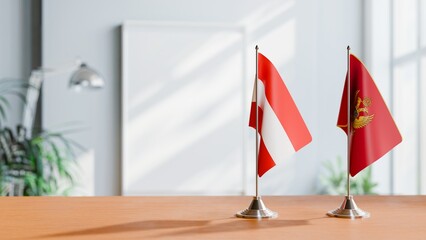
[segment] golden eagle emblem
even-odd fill
[[[374,116],[374,114],[370,115],[368,115],[368,108],[371,104],[372,102],[371,98],[367,97],[363,98],[359,97],[359,90],[357,90],[355,94],[355,108],[353,116],[353,128],[356,129],[362,128],[366,126],[373,120]],[[361,113],[365,113],[362,116]]]

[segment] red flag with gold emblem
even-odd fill
[[[353,177],[359,172],[383,156],[402,141],[402,137],[377,87],[368,71],[360,60],[352,54],[350,56],[350,106],[351,130],[349,134],[350,148],[350,173]],[[347,87],[348,79],[346,77],[337,124],[341,128],[348,134],[347,127],[348,117],[347,106],[348,108]]]

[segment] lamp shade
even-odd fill
[[[82,63],[78,68],[72,75],[70,79],[69,86],[72,88],[77,89],[84,88],[95,89],[99,89],[103,87],[104,85],[104,81],[102,77],[93,69],[89,67],[84,63]]]

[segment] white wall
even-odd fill
[[[424,140],[426,136],[423,119],[426,114],[424,92],[426,92],[425,77],[425,66],[421,65],[425,63],[425,44],[421,45],[426,38],[422,35],[426,30],[417,26],[426,26],[424,19],[424,12],[426,5],[424,1],[403,1],[380,0],[366,2],[366,41],[365,45],[369,69],[385,100],[402,135],[403,141],[373,166],[373,178],[379,184],[377,191],[381,194],[393,194],[402,195],[425,194],[426,178],[426,165],[421,161],[425,159],[426,144]],[[423,8],[416,6],[420,4]]]
[[[0,0],[0,79],[10,78],[15,79],[27,79],[31,70],[31,39],[30,4],[30,0]],[[9,110],[7,125],[14,128],[15,124],[20,122],[22,110],[22,102],[16,99],[11,99],[12,105],[10,112]]]
[[[86,159],[94,159],[94,165],[88,167],[94,175],[94,194],[99,195],[114,195],[120,193],[120,102],[121,60],[120,25],[126,20],[206,22],[237,24],[247,27],[248,35],[248,65],[254,58],[254,44],[260,44],[263,53],[273,61],[281,73],[313,136],[313,142],[286,162],[280,163],[261,179],[261,194],[313,194],[317,184],[322,161],[345,155],[345,134],[335,126],[346,69],[346,46],[350,44],[354,52],[362,58],[362,1],[355,0],[349,1],[330,0],[266,1],[257,0],[243,1],[200,1],[188,0],[182,1],[162,0],[158,1],[138,0],[84,0],[64,1],[44,0],[43,5],[43,61],[46,66],[57,66],[71,61],[78,55],[102,73],[106,80],[106,88],[98,92],[84,92],[77,94],[67,90],[67,76],[61,76],[44,83],[43,110],[44,127],[50,127],[74,120],[84,123],[89,129],[74,136],[76,140],[88,148]]]

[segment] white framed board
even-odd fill
[[[244,93],[246,77],[245,32],[242,27],[216,24],[202,23],[197,24],[185,23],[139,22],[124,22],[122,29],[122,134],[122,195],[233,195],[242,194],[244,190],[245,166],[244,160],[245,144],[244,129],[247,125],[245,102],[251,98]]]

